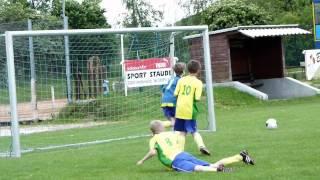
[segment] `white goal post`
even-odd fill
[[[212,77],[211,65],[210,52],[209,41],[208,26],[179,26],[175,27],[155,27],[135,28],[113,29],[92,29],[70,30],[56,30],[22,31],[7,31],[5,34],[6,51],[7,61],[8,79],[8,83],[10,95],[11,121],[12,141],[12,157],[20,157],[21,155],[20,145],[19,128],[19,119],[17,111],[17,100],[14,57],[14,48],[13,37],[22,37],[45,36],[56,36],[85,35],[98,35],[115,33],[119,34],[130,33],[160,32],[173,32],[190,31],[188,32],[197,31],[201,31],[203,39],[203,52],[205,68],[206,86],[207,97],[208,113],[208,120],[209,124],[208,129],[211,131],[216,131],[213,88]]]

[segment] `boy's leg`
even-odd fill
[[[174,127],[175,121],[175,117],[171,117],[167,119],[171,122],[171,127]]]
[[[193,135],[194,140],[200,150],[201,147],[205,147],[205,145],[203,141],[202,137],[199,132],[195,132],[191,135]]]
[[[167,117],[168,121],[166,123],[167,126],[164,127],[172,127],[172,131],[175,123],[175,117]]]
[[[176,119],[175,121],[174,128],[175,133],[179,134],[178,135],[178,139],[180,147],[180,148],[183,152],[185,144],[186,131],[185,128],[185,121],[180,119]]]
[[[218,168],[210,166],[203,166],[197,165],[196,167],[195,165],[194,171],[199,172],[217,172],[218,170]]]
[[[161,108],[163,109],[164,116],[169,120],[167,121],[162,121],[163,126],[167,128],[169,127],[173,127],[175,123],[175,107],[165,107]]]
[[[172,125],[171,121],[161,121],[162,124],[165,128],[172,127]]]
[[[212,164],[209,166],[216,167],[217,167],[222,164],[223,165],[227,165],[232,164],[237,162],[241,162],[243,159],[241,155],[239,154],[225,158],[222,159],[213,164]]]
[[[190,154],[185,152],[183,152],[179,154],[173,162],[172,166],[174,170],[182,172],[191,172],[195,171],[200,172],[212,172],[223,171],[224,167],[224,166],[221,165],[216,167],[217,166],[211,166],[211,164],[205,161],[198,159]]]
[[[209,151],[206,147],[203,141],[203,139],[199,132],[197,131],[197,127],[196,120],[189,120],[186,122],[186,126],[187,132],[190,132],[193,136],[194,140],[197,145],[197,146],[201,153],[207,155],[211,155]]]
[[[233,156],[222,159],[215,163],[210,165],[210,166],[215,167],[217,167],[222,164],[223,165],[227,165],[235,163],[242,161],[246,164],[250,164],[253,165],[255,164],[254,161],[249,155],[247,151],[244,150],[242,151],[238,154]]]
[[[167,115],[168,120],[171,121],[171,127],[174,127],[175,121],[176,107],[170,107],[170,113],[168,117]]]

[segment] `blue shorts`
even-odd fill
[[[175,117],[176,108],[174,107],[162,107],[163,111],[165,117],[170,118]]]
[[[189,133],[193,133],[197,132],[197,125],[196,120],[185,120],[176,118],[176,120],[174,126],[174,131],[179,131]]]
[[[196,166],[198,165],[203,166],[210,166],[210,163],[209,163],[205,161],[200,160],[190,154],[185,152],[182,152],[176,156],[172,163],[172,167],[175,171],[182,172],[192,172],[194,171]]]

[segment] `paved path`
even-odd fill
[[[31,102],[19,103],[17,107],[18,109],[18,113],[19,121],[23,121],[42,120],[47,120],[58,114],[59,110],[67,105],[67,99],[59,99],[55,101],[54,105],[51,101],[38,101],[37,106],[38,110],[36,111],[32,110]],[[0,105],[0,122],[10,122],[10,105]]]
[[[88,122],[86,123],[68,124],[60,124],[54,125],[56,124],[46,125],[36,125],[24,126],[20,126],[20,133],[21,135],[26,134],[31,134],[45,132],[49,132],[62,130],[71,129],[81,128],[85,128],[103,125],[109,124],[120,123],[118,122]],[[6,126],[0,128],[0,136],[11,136],[10,126]]]

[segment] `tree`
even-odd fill
[[[202,17],[202,23],[207,24],[211,30],[215,30],[219,29],[228,28],[241,25],[260,25],[269,23],[272,19],[270,14],[266,13],[262,8],[254,4],[249,4],[245,2],[247,1],[241,0],[218,0],[211,5],[203,12]]]
[[[26,6],[28,5],[28,1],[26,0],[2,0],[11,4],[13,4],[18,3],[23,5]]]
[[[0,6],[0,23],[5,23],[15,21],[19,21],[30,18],[36,18],[40,15],[33,10],[28,7],[26,1],[21,1],[23,0],[18,1],[14,1],[12,0],[10,1],[1,1]]]
[[[99,28],[106,28],[111,27],[107,22],[107,21],[104,15],[105,11],[105,10],[100,7],[101,0],[85,0],[81,3],[75,0],[69,0],[67,1],[66,2],[66,16],[68,16],[69,20],[69,27],[72,29],[78,29]],[[60,17],[62,13],[61,12],[62,7],[61,0],[55,0],[53,3],[53,9],[51,13],[51,14],[55,16]]]
[[[260,7],[265,7],[272,15],[272,22],[275,24],[299,24],[303,26],[305,28],[311,29],[312,25],[312,0],[267,0],[269,1],[261,0],[257,0],[253,1],[251,0],[247,0],[247,3],[253,3],[259,6]]]
[[[33,9],[38,10],[36,11],[41,11],[43,13],[49,13],[49,12],[51,9],[52,1],[54,0],[29,0],[29,6]]]
[[[178,4],[186,11],[187,15],[192,15],[197,14],[203,11],[211,4],[216,0],[179,0]]]
[[[126,8],[128,12],[123,23],[124,27],[148,27],[152,26],[156,22],[158,22],[162,20],[163,16],[163,12],[160,11],[155,9],[151,4],[144,0],[122,0],[122,1]]]
[[[161,21],[163,17],[163,12],[155,9],[148,1],[144,0],[122,0],[122,1],[128,12],[122,24],[123,26],[128,27],[150,27],[155,25],[155,23]],[[155,39],[160,40],[159,34],[155,33],[133,33],[128,36],[125,36],[125,41],[130,43],[124,45],[130,49],[126,53],[126,57],[130,59],[135,59],[145,58],[149,56],[152,52],[154,48],[150,48],[156,46],[157,40],[153,41]]]
[[[267,1],[263,0],[259,0],[251,1],[253,0],[248,0],[247,3],[253,3],[261,7],[265,7],[271,12],[272,16],[272,24],[298,24],[302,27],[312,32],[313,23],[312,22],[312,0],[269,0]],[[286,56],[286,64],[290,66],[298,66],[300,61],[303,61],[304,58],[301,52],[306,49],[313,49],[313,38],[311,35],[305,36],[298,35],[300,36],[292,36],[284,37],[284,43],[286,51],[285,50]]]
[[[108,72],[110,72],[110,68],[112,68],[112,64],[116,64],[113,62],[119,60],[113,57],[118,53],[118,49],[115,47],[119,47],[119,39],[113,34],[105,34],[103,35],[93,35],[71,36],[69,38],[70,43],[69,44],[71,64],[74,66],[73,71],[75,70],[77,66],[82,67],[86,67],[88,59],[93,56],[98,56],[99,58],[106,67]],[[69,29],[85,29],[108,28],[112,27],[106,22],[108,21],[104,15],[105,10],[100,7],[101,0],[83,0],[81,3],[75,0],[67,0],[65,6],[66,16],[68,16],[69,22]],[[53,9],[51,14],[55,16],[60,17],[62,13],[61,11],[62,7],[61,0],[55,0],[53,3]],[[85,72],[87,68],[83,68],[82,71]]]

